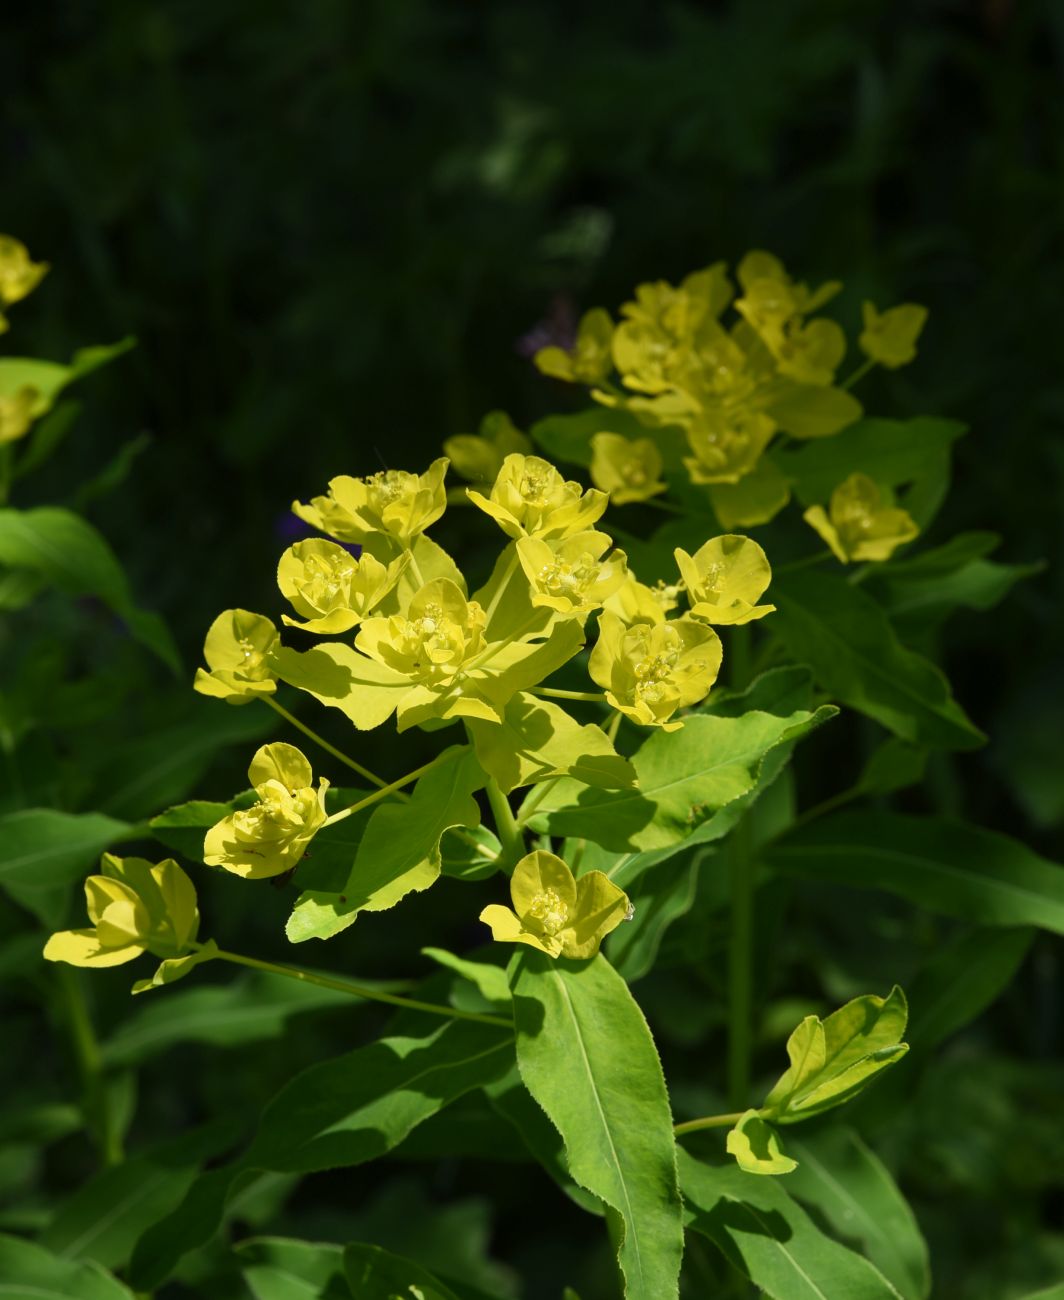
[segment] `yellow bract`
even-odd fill
[[[302,857],[310,841],[326,820],[325,799],[328,782],[320,777],[317,789],[312,788],[313,774],[310,763],[296,747],[279,742],[262,746],[256,753],[249,768],[249,778],[259,801],[249,809],[232,813],[207,831],[204,843],[204,860],[207,866],[217,866],[248,879],[257,879],[279,875],[293,868]]]
[[[576,880],[566,862],[549,852],[535,851],[525,856],[516,866],[511,881],[513,909],[500,905],[490,905],[481,912],[479,919],[490,926],[495,941],[524,943],[554,957],[589,958],[597,952],[603,939],[624,920],[629,911],[629,899],[603,872],[590,871]]]
[[[508,415],[501,411],[491,411],[482,419],[478,435],[461,434],[450,437],[444,443],[443,449],[456,473],[474,483],[491,485],[498,474],[507,455],[518,453],[529,453],[532,449],[531,440],[514,426]]]
[[[554,345],[541,349],[535,354],[534,363],[542,373],[569,382],[579,382],[591,385],[601,382],[609,373],[611,366],[611,344],[614,328],[611,318],[605,310],[597,308],[586,313],[580,321],[574,346],[568,351]]]
[[[681,575],[688,592],[692,615],[718,625],[738,625],[760,618],[776,609],[772,604],[756,605],[757,601],[771,582],[771,569],[764,550],[751,539],[735,535],[725,535],[708,541],[692,556],[677,547],[674,554]]]
[[[356,639],[357,648],[372,659],[417,683],[440,685],[452,681],[464,665],[477,656],[484,647],[485,614],[477,602],[467,600],[461,590],[450,579],[436,579],[422,587],[411,602],[406,614],[371,618],[364,622]]]
[[[623,552],[615,551],[606,559],[602,558],[612,544],[612,539],[604,533],[589,531],[550,542],[534,537],[522,538],[517,543],[517,554],[529,582],[532,605],[553,609],[567,617],[582,617],[602,605],[607,598],[619,589],[626,577],[626,558]]]
[[[869,358],[890,369],[898,368],[911,362],[916,357],[916,343],[928,316],[927,309],[916,304],[903,304],[880,313],[871,302],[865,302],[862,307],[864,328],[859,338],[859,346]]]
[[[202,694],[224,699],[233,704],[246,703],[257,696],[276,692],[276,680],[271,665],[271,654],[280,644],[277,629],[271,621],[263,616],[242,609],[226,610],[214,620],[207,634],[203,653],[210,671],[198,668],[193,687]]]
[[[10,236],[0,234],[0,306],[11,305],[25,298],[38,284],[49,268],[47,263],[33,263],[24,244]],[[5,332],[9,326],[4,316],[0,312],[0,333]]]
[[[85,883],[86,904],[92,927],[52,934],[44,949],[46,959],[87,967],[109,967],[129,962],[148,950],[163,959],[181,956],[195,940],[199,922],[195,889],[186,873],[170,858],[154,866],[141,858],[121,859],[105,853],[101,861],[101,874],[88,877]]]
[[[667,490],[667,485],[661,478],[663,460],[660,451],[649,437],[632,440],[613,433],[601,432],[591,438],[592,458],[590,469],[591,478],[596,487],[608,493],[612,502],[618,505],[645,500]]]
[[[539,457],[514,454],[506,457],[488,498],[470,488],[466,493],[472,502],[493,517],[507,535],[514,538],[529,536],[555,539],[586,531],[604,512],[608,503],[607,494],[591,489],[585,491],[576,481],[566,481],[554,466]]]
[[[895,549],[918,535],[918,526],[907,511],[884,503],[882,491],[868,475],[854,473],[836,488],[831,496],[828,514],[821,505],[805,510],[804,518],[826,542],[840,561],[885,561]]]
[[[629,570],[622,585],[605,602],[605,608],[627,625],[640,623],[660,624],[665,622],[666,614],[677,608],[683,584],[668,585],[661,581],[652,588],[638,581]]]
[[[686,434],[692,456],[683,458],[692,482],[708,484],[734,483],[753,470],[776,430],[775,424],[763,414],[739,410],[729,413],[707,412],[687,423]]]
[[[33,412],[38,400],[39,392],[31,386],[27,385],[20,388],[11,396],[0,395],[0,444],[12,442],[24,436],[32,425],[34,418]]]
[[[386,534],[404,548],[443,515],[446,505],[446,495],[443,483],[448,463],[446,457],[437,459],[422,476],[393,469],[362,478],[340,476],[330,481],[328,496],[314,497],[309,504],[293,502],[292,511],[316,528],[341,541],[364,543],[376,534]]]
[[[294,544],[280,558],[277,577],[280,590],[306,622],[300,623],[286,615],[281,618],[285,624],[321,634],[339,633],[356,626],[394,586],[408,559],[405,554],[387,567],[367,553],[356,559],[341,545],[324,539],[311,539]]]
[[[706,696],[717,677],[722,659],[722,647],[718,636],[710,627],[687,616],[658,624],[638,623],[627,627],[617,616],[604,611],[599,620],[599,639],[590,656],[589,674],[604,689],[610,705],[640,724],[675,730],[683,723],[669,720],[679,708],[690,706]]]

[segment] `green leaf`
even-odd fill
[[[257,1136],[241,1159],[200,1176],[177,1209],[138,1240],[130,1271],[138,1290],[153,1289],[163,1281],[184,1254],[207,1241],[217,1229],[229,1199],[238,1193],[255,1170],[303,1172],[357,1165],[376,1158],[397,1146],[413,1129],[459,1096],[502,1075],[513,1063],[512,1035],[489,1024],[453,1020],[423,1035],[385,1038],[301,1072],[271,1100],[264,1111]]]
[[[592,458],[591,439],[597,432],[612,432],[634,439],[648,436],[648,430],[636,417],[623,409],[595,406],[579,413],[549,416],[533,424],[529,431],[534,442],[547,453],[547,459],[585,466],[589,466]],[[676,426],[653,429],[654,442],[661,452],[666,470],[683,470],[683,458],[689,451],[683,431]]]
[[[673,732],[657,731],[649,737],[631,759],[640,783],[635,791],[606,792],[584,787],[568,778],[558,781],[535,806],[534,827],[546,826],[552,834],[584,838],[610,849],[659,849],[691,839],[697,843],[712,836],[711,823],[715,815],[756,787],[765,757],[779,746],[793,742],[835,714],[829,706],[812,713],[802,709],[784,718],[753,710],[736,719],[703,714],[686,717],[683,728]]]
[[[763,456],[754,470],[735,483],[711,484],[708,489],[709,498],[720,525],[726,531],[755,526],[769,521],[786,506],[790,498],[790,488],[786,477],[772,458]]]
[[[418,780],[410,800],[403,804],[379,805],[370,817],[345,885],[339,891],[311,890],[300,895],[285,929],[291,943],[331,937],[352,925],[361,911],[387,910],[412,891],[424,891],[439,878],[442,863],[440,841],[445,831],[455,826],[472,827],[479,823],[480,811],[472,793],[483,786],[484,775],[470,747],[453,747],[444,760]]]
[[[758,1114],[781,1125],[803,1121],[845,1102],[864,1089],[874,1076],[901,1057],[909,1048],[901,1040],[909,1014],[904,993],[896,985],[885,1000],[872,994],[853,999],[822,1021],[816,1016],[807,1016],[788,1038],[787,1049],[791,1064],[768,1095]]]
[[[107,542],[93,526],[76,514],[58,507],[40,507],[25,511],[9,508],[0,509],[0,563],[14,569],[29,570],[68,595],[98,597],[126,622],[133,635],[150,649],[177,674],[181,671],[180,658],[168,629],[158,614],[139,609],[134,603],[125,574]]]
[[[92,501],[113,492],[126,481],[137,459],[152,444],[153,438],[147,433],[141,433],[124,443],[105,467],[91,478],[80,485],[73,497],[73,503],[78,511],[82,511]]]
[[[288,647],[279,647],[273,654],[273,666],[280,680],[308,693],[325,705],[336,708],[342,712],[361,730],[373,729],[391,717],[403,697],[411,691],[412,684],[409,679],[360,653],[351,646],[337,642],[321,644],[303,654]]]
[[[835,574],[800,571],[782,575],[772,588],[777,611],[772,620],[772,630],[796,659],[810,664],[823,688],[837,699],[876,720],[903,739],[941,749],[969,749],[983,744],[986,737],[974,726],[952,696],[946,678],[930,661],[901,645],[883,609],[870,596]]]
[[[657,1052],[641,1011],[624,983],[601,954],[587,962],[555,961],[534,951],[519,954],[511,966],[518,1064],[523,1082],[564,1138],[568,1167],[574,1180],[608,1205],[629,1300],[667,1300],[678,1295],[678,1278],[682,1248],[681,1205],[677,1186],[672,1118]]]
[[[132,1293],[121,1283],[93,1262],[61,1258],[37,1244],[12,1236],[0,1235],[0,1295],[5,1300],[133,1300]]]
[[[233,804],[207,801],[191,801],[170,808],[150,819],[148,824],[159,841],[168,848],[182,854],[193,861],[202,862],[204,836],[206,831],[233,811]]]
[[[12,396],[26,385],[38,390],[39,397],[35,410],[36,415],[45,412],[64,388],[127,352],[136,346],[135,338],[127,337],[111,345],[98,345],[77,350],[69,365],[34,358],[12,357],[0,357],[0,396]]]
[[[422,954],[474,984],[486,1001],[509,1007],[511,1000],[509,985],[504,968],[488,963],[459,957],[443,949],[432,947],[421,948]]]
[[[788,1174],[796,1168],[796,1161],[783,1152],[779,1138],[772,1126],[762,1119],[756,1110],[751,1109],[745,1112],[731,1131],[727,1134],[726,1149],[735,1159],[740,1168],[749,1173],[760,1175],[778,1176]]]
[[[863,409],[859,401],[845,389],[793,383],[788,385],[781,395],[766,406],[766,412],[786,432],[799,439],[818,439],[837,434],[861,418]]]
[[[483,825],[458,831],[445,832],[440,844],[442,856],[442,874],[469,882],[487,878],[499,872],[499,860],[502,853],[500,841],[493,831]]]
[[[635,771],[627,760],[619,756],[600,726],[594,724],[580,725],[564,710],[551,702],[520,692],[508,702],[502,724],[470,719],[467,725],[482,767],[496,778],[504,792],[558,775],[569,775],[582,784],[608,789],[629,788],[635,784]]]
[[[885,1166],[852,1129],[832,1126],[816,1133],[789,1136],[789,1145],[798,1158],[798,1168],[786,1185],[787,1192],[819,1213],[838,1237],[858,1243],[861,1252],[888,1278],[905,1300],[925,1300],[931,1289],[928,1249],[914,1215]]]
[[[0,815],[0,883],[13,898],[49,926],[57,925],[65,894],[60,894],[64,887],[90,874],[100,853],[116,844],[133,837],[136,829],[127,823],[96,813],[73,814],[50,809],[29,809]]]
[[[838,814],[790,831],[764,850],[763,859],[773,869],[792,875],[861,888],[884,889],[927,909],[980,924],[996,926],[1035,926],[1064,935],[1064,868],[1046,860],[1009,836],[944,819],[864,811]]]
[[[928,755],[926,750],[915,747],[896,737],[889,737],[870,755],[854,788],[854,794],[881,795],[909,787],[922,779],[927,765]]]
[[[460,1300],[456,1293],[414,1262],[388,1252],[377,1246],[363,1243],[351,1243],[344,1249],[344,1264],[346,1276],[353,1295],[362,1300],[404,1300],[408,1296],[424,1300]]]
[[[344,1275],[343,1248],[339,1245],[273,1237],[252,1237],[239,1242],[234,1246],[234,1251],[240,1261],[242,1276],[255,1300],[350,1300],[351,1292]]]
[[[728,1261],[766,1295],[778,1300],[897,1300],[899,1292],[872,1263],[824,1234],[777,1179],[756,1177],[736,1167],[714,1168],[696,1161],[682,1149],[679,1153],[680,1176],[685,1202],[685,1221],[695,1231],[715,1242]]]
[[[605,946],[610,962],[628,983],[632,983],[649,973],[653,967],[665,933],[672,923],[689,912],[695,900],[702,851],[693,855],[676,856],[652,873],[646,874],[641,870],[631,873],[635,879],[628,885],[623,869],[612,878],[614,883],[625,890],[634,909],[632,920],[616,929],[607,937]]]

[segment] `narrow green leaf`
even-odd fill
[[[568,1167],[575,1181],[607,1204],[616,1226],[619,1262],[625,1277],[627,1300],[667,1300],[678,1295],[678,1278],[682,1248],[681,1206],[677,1184],[672,1119],[659,1059],[644,1018],[627,987],[601,954],[587,962],[554,961],[532,950],[519,955],[511,965],[518,1062],[523,1082],[564,1138]]]
[[[0,1235],[0,1296],[5,1300],[133,1300],[132,1293],[120,1282],[93,1262],[64,1259],[33,1243],[14,1236]]]
[[[763,861],[782,873],[861,888],[877,888],[899,895],[922,907],[980,924],[995,926],[1034,926],[1064,934],[1064,868],[1046,860],[1013,838],[963,823],[884,812],[841,813],[790,831],[764,850]]]
[[[130,837],[134,828],[127,823],[96,813],[67,813],[51,809],[29,809],[0,815],[0,882],[28,889],[43,889],[80,879],[95,864],[94,859],[108,847]]]
[[[823,1233],[791,1197],[780,1180],[751,1175],[736,1167],[717,1168],[702,1164],[682,1150],[679,1154],[679,1170],[685,1202],[685,1221],[694,1230],[714,1242],[729,1262],[774,1300],[898,1300],[899,1292],[873,1264]]]
[[[417,1297],[421,1300],[461,1300],[456,1293],[414,1262],[388,1252],[377,1246],[363,1243],[351,1243],[344,1250],[345,1271],[352,1295],[362,1300],[403,1300],[405,1296]]]
[[[610,962],[629,984],[644,976],[652,969],[665,933],[672,923],[689,912],[695,899],[699,866],[703,852],[677,856],[652,873],[636,872],[631,886],[625,883],[623,870],[613,878],[615,883],[627,893],[634,910],[632,920],[613,931],[606,939],[606,949]]]
[[[233,1248],[240,1262],[242,1275],[255,1300],[350,1300],[351,1292],[344,1274],[343,1248],[339,1245],[273,1237],[252,1237],[239,1242]]]
[[[772,630],[796,659],[811,665],[821,685],[834,697],[877,721],[907,741],[944,749],[970,749],[986,741],[951,695],[947,680],[930,661],[901,645],[882,607],[869,595],[833,573],[798,571],[781,575],[771,588],[778,612],[772,617]]]
[[[932,1289],[927,1245],[911,1209],[883,1164],[851,1128],[830,1127],[808,1136],[805,1131],[788,1136],[788,1145],[798,1159],[798,1168],[786,1184],[788,1193],[820,1213],[838,1237],[858,1243],[863,1254],[889,1279],[905,1300],[925,1300]]]

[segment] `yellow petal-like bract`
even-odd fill
[[[323,532],[340,541],[363,543],[379,534],[388,535],[402,548],[408,548],[414,539],[440,518],[446,507],[444,479],[448,463],[446,457],[438,459],[421,475],[395,470],[386,470],[364,478],[341,476],[330,480],[328,495],[313,498],[309,505],[294,501],[292,509],[295,514]]]
[[[651,438],[631,440],[617,434],[602,431],[591,438],[592,458],[590,469],[591,478],[596,487],[609,494],[611,502],[618,505],[645,500],[667,490],[667,485],[661,478],[663,463],[662,455]]]
[[[466,434],[455,435],[445,440],[443,449],[456,473],[473,483],[490,485],[498,475],[506,456],[517,453],[526,454],[532,451],[532,441],[516,427],[504,411],[491,411],[482,419],[478,435]]]
[[[19,240],[7,235],[0,235],[0,307],[11,305],[20,301],[35,289],[50,267],[45,263],[34,263],[30,258],[27,248]],[[8,323],[0,312],[0,333],[7,331]]]
[[[611,368],[611,344],[614,328],[612,320],[606,311],[597,307],[586,313],[580,321],[575,342],[571,350],[550,346],[540,349],[534,357],[534,363],[542,373],[569,382],[578,382],[593,385],[604,379]]]
[[[675,558],[688,593],[692,615],[718,625],[742,625],[774,611],[775,606],[755,604],[771,581],[771,570],[764,550],[750,538],[734,535],[726,535],[709,540],[692,556],[677,547]]]
[[[607,495],[594,489],[584,490],[578,482],[565,480],[554,466],[539,457],[514,454],[506,457],[488,498],[470,488],[467,493],[470,500],[496,520],[505,533],[512,538],[527,536],[557,539],[588,530],[603,514],[608,503]]]
[[[616,551],[603,558],[612,544],[610,536],[590,530],[550,542],[538,537],[521,538],[517,543],[518,557],[530,584],[532,605],[556,610],[565,617],[583,616],[602,605],[624,582],[627,573],[624,552]]]
[[[282,593],[306,621],[299,623],[287,616],[281,616],[286,624],[321,634],[340,633],[356,626],[383,598],[395,584],[406,562],[406,555],[387,566],[366,552],[357,560],[343,546],[325,539],[309,539],[295,544],[282,555],[278,568],[278,584]]]
[[[920,305],[905,303],[880,313],[870,301],[863,304],[863,330],[859,338],[859,346],[867,357],[890,369],[898,368],[911,362],[916,357],[916,343],[928,316],[928,310]]]
[[[866,475],[855,472],[833,491],[827,512],[821,505],[806,509],[803,517],[825,541],[840,561],[884,561],[901,545],[910,541],[918,535],[919,529],[912,517],[903,509],[884,503],[882,492],[876,483]]]
[[[193,686],[198,692],[242,705],[258,696],[276,692],[276,680],[271,663],[271,654],[280,644],[276,627],[269,619],[249,611],[235,609],[225,611],[216,618],[207,633],[204,652],[209,671],[198,669]]]

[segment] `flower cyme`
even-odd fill
[[[494,518],[506,534],[513,538],[525,536],[560,538],[589,529],[604,512],[608,503],[607,495],[594,489],[584,490],[578,482],[565,480],[554,466],[539,457],[514,454],[506,457],[488,498],[473,489],[466,490],[470,501]]]
[[[244,704],[258,696],[275,693],[276,677],[271,664],[271,653],[281,645],[277,629],[269,619],[250,611],[235,609],[225,611],[216,618],[207,633],[204,649],[208,670],[198,669],[193,688],[202,694],[223,699],[232,704]]]
[[[567,864],[554,854],[541,850],[527,854],[517,865],[510,880],[513,909],[497,904],[488,906],[480,913],[480,920],[490,926],[495,941],[523,943],[551,956],[581,959],[594,956],[604,938],[624,920],[629,911],[629,899],[603,872],[590,871],[576,879]]]
[[[612,613],[604,612],[599,619],[599,638],[589,659],[589,672],[593,680],[605,689],[608,704],[638,723],[674,731],[683,723],[670,720],[678,709],[689,706],[706,697],[717,676],[722,660],[722,647],[717,633],[703,623],[687,616],[657,624],[639,622],[628,627]]]
[[[566,381],[594,385],[606,378],[611,368],[611,345],[614,329],[609,313],[599,307],[587,312],[580,320],[575,341],[571,351],[552,345],[541,349],[533,357],[535,365],[543,374]]]
[[[596,487],[608,493],[612,503],[618,505],[645,500],[667,490],[667,484],[662,480],[663,458],[655,443],[648,438],[630,440],[620,435],[602,431],[591,438],[592,458],[590,473]]]
[[[406,614],[371,618],[364,622],[356,639],[357,648],[372,659],[416,682],[436,685],[451,682],[466,663],[480,653],[484,645],[485,614],[477,602],[468,600],[454,582],[440,577],[422,587],[411,602]]]
[[[320,634],[340,633],[354,627],[377,605],[396,583],[408,559],[405,555],[386,567],[367,552],[356,560],[342,545],[323,539],[310,539],[297,543],[284,552],[278,566],[278,584],[282,593],[306,621],[301,623],[282,614],[284,624]]]
[[[207,832],[204,844],[204,862],[209,866],[217,866],[249,880],[281,875],[298,863],[314,835],[326,821],[325,800],[328,782],[320,777],[317,789],[312,788],[313,774],[309,761],[295,746],[277,742],[260,747],[250,765],[248,775],[258,800],[250,808],[230,814]]]
[[[414,539],[440,518],[446,507],[444,480],[448,462],[444,456],[438,459],[421,475],[395,470],[386,470],[364,478],[341,476],[330,480],[328,495],[313,498],[309,504],[293,502],[292,512],[319,530],[340,541],[363,543],[377,534],[385,534],[406,550]]]
[[[32,292],[49,269],[47,263],[34,263],[30,258],[27,248],[18,240],[8,235],[0,235],[0,307],[15,304]],[[0,334],[10,328],[4,316],[0,312]]]
[[[919,533],[918,525],[907,511],[885,502],[880,487],[866,474],[854,473],[838,486],[831,495],[828,512],[818,505],[807,509],[803,517],[823,539],[841,562],[860,561],[885,561],[897,547],[914,539]]]
[[[865,301],[862,308],[864,328],[858,339],[859,346],[868,358],[890,369],[898,368],[911,362],[916,357],[916,343],[928,316],[927,308],[916,304],[905,303],[880,313],[872,303]]]
[[[555,610],[564,617],[582,617],[601,606],[624,582],[626,574],[626,556],[619,550],[604,558],[613,540],[603,532],[589,531],[550,542],[537,538],[522,538],[517,543],[517,554],[529,582],[532,605]]]
[[[455,472],[471,482],[490,486],[497,476],[506,457],[511,454],[526,454],[532,451],[532,441],[515,426],[508,415],[502,411],[491,411],[482,418],[478,434],[459,434],[446,439],[443,448]]]
[[[771,582],[771,569],[764,551],[754,540],[737,535],[726,535],[709,540],[692,556],[678,547],[673,553],[689,597],[692,616],[716,625],[738,625],[760,618],[776,609],[772,604],[760,605],[755,604]]]
[[[741,409],[729,412],[708,410],[690,421],[685,430],[692,456],[683,458],[692,482],[704,484],[734,483],[753,470],[776,430],[774,422],[761,412]]]

